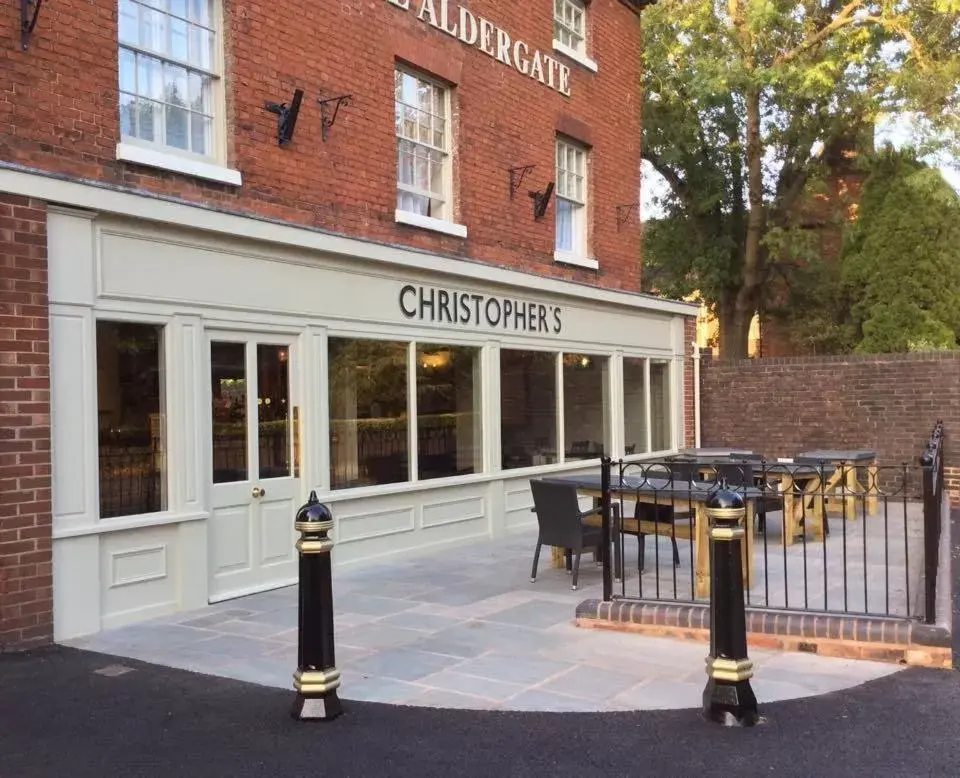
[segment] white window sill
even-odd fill
[[[554,260],[558,263],[572,265],[579,267],[595,270],[599,269],[599,264],[597,260],[565,251],[557,250],[554,254]]]
[[[116,146],[116,158],[120,160],[180,173],[204,179],[237,186],[242,184],[241,172],[225,167],[184,157],[156,149],[148,148],[134,144],[121,142]]]
[[[417,214],[397,209],[395,213],[395,222],[463,238],[467,238],[467,227],[453,222]]]
[[[559,53],[576,62],[594,73],[598,73],[598,67],[597,63],[585,55],[580,53],[557,40],[553,40],[553,46],[554,50]]]

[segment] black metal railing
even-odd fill
[[[99,486],[100,518],[109,518],[158,512],[164,509],[165,452],[150,446],[124,448],[102,447],[99,453]]]
[[[741,493],[746,503],[748,528],[744,544],[745,603],[750,607],[786,611],[920,617],[924,609],[918,598],[926,548],[932,541],[924,507],[923,469],[906,463],[898,466],[875,466],[872,461],[769,462],[761,458],[710,462],[674,457],[655,461],[610,463],[609,499],[601,500],[615,552],[605,563],[615,580],[608,597],[658,601],[706,602],[709,598],[709,545],[704,503],[722,487]]]
[[[932,433],[929,441],[920,459],[922,470],[924,555],[924,621],[932,625],[936,619],[936,600],[938,576],[940,543],[943,513],[947,504],[944,488],[944,473],[943,448],[944,433],[942,421],[938,421]]]

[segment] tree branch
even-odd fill
[[[830,23],[820,29],[793,49],[775,58],[774,64],[783,64],[796,58],[808,50],[820,44],[841,28],[855,21],[854,12],[863,6],[863,0],[853,0],[840,10]]]
[[[645,148],[642,150],[641,157],[650,163],[654,168],[668,183],[676,196],[689,208],[692,206],[692,199],[690,189],[686,181],[680,177],[678,173],[668,165],[657,153]]]

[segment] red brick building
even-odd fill
[[[528,478],[594,462],[600,451],[637,455],[693,441],[689,354],[696,307],[639,295],[640,0],[574,0],[521,4],[490,0],[389,0],[246,5],[227,0],[64,0],[41,5],[34,29],[21,35],[21,4],[4,4],[0,17],[9,35],[0,59],[0,649],[60,639],[293,582],[293,514],[312,488],[335,509],[338,565],[530,529]]]

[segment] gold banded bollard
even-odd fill
[[[340,685],[340,674],[335,665],[331,551],[335,543],[327,535],[333,527],[333,519],[329,508],[319,502],[315,492],[311,492],[308,501],[298,510],[294,528],[301,534],[296,544],[299,557],[298,668],[293,677],[297,696],[291,713],[296,720],[330,720],[340,715],[342,711],[337,691]]]
[[[756,698],[750,682],[753,672],[753,663],[748,659],[741,548],[745,534],[743,523],[746,512],[741,495],[724,489],[715,494],[706,504],[706,512],[710,523],[711,553],[711,612],[710,655],[706,659],[708,680],[703,693],[703,712],[707,718],[718,723],[751,726],[760,720]]]

